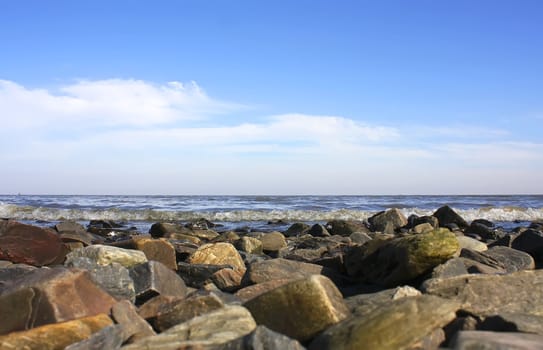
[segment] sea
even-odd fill
[[[9,218],[39,226],[50,226],[62,221],[73,220],[85,225],[92,220],[110,220],[135,228],[140,232],[146,233],[154,222],[187,222],[204,218],[218,225],[217,231],[237,230],[262,231],[285,230],[292,222],[323,223],[334,219],[353,220],[364,220],[378,212],[396,207],[406,215],[431,215],[435,210],[444,205],[450,206],[469,222],[475,219],[487,219],[506,229],[527,225],[534,221],[543,221],[543,195],[441,195],[334,196],[210,196],[144,195],[133,196],[117,195],[0,195],[0,218]]]

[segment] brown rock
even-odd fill
[[[151,261],[134,266],[128,271],[133,280],[136,294],[136,301],[138,305],[157,295],[185,296],[187,292],[186,286],[183,280],[173,271],[158,261]]]
[[[276,252],[283,248],[287,247],[287,243],[285,237],[282,233],[278,232],[272,232],[265,234],[260,238],[259,238],[262,243],[262,248],[264,252]]]
[[[130,338],[130,342],[149,336],[152,336],[156,334],[150,325],[138,314],[135,306],[127,300],[124,300],[114,305],[111,311],[113,319],[122,326],[123,332],[123,338],[125,341]]]
[[[236,242],[236,248],[240,250],[241,251],[253,254],[262,254],[263,252],[263,246],[262,242],[258,239],[253,237],[246,237],[242,237],[242,238]]]
[[[251,264],[247,272],[246,276],[250,282],[256,284],[278,279],[294,279],[305,278],[315,274],[321,274],[323,270],[323,267],[319,265],[284,259],[280,258],[262,261]]]
[[[244,262],[238,252],[232,244],[220,242],[221,243],[213,243],[202,245],[189,259],[190,264],[230,265],[236,271],[244,272],[246,269]]]
[[[134,243],[137,249],[144,252],[147,260],[151,260],[158,261],[173,270],[177,270],[176,251],[174,247],[171,243],[164,239],[137,238]]]
[[[46,325],[29,330],[11,333],[0,337],[0,349],[19,349],[62,350],[67,346],[85,339],[94,333],[104,328],[113,324],[112,320],[104,313],[93,316],[56,324]]]
[[[245,302],[251,299],[267,292],[280,286],[288,283],[292,281],[292,279],[273,279],[268,281],[248,286],[239,290],[234,294],[238,297],[244,302]]]
[[[225,268],[220,270],[216,272],[211,276],[211,280],[219,289],[223,291],[230,292],[234,291],[240,288],[241,283],[243,275],[240,271],[234,270],[229,268]]]

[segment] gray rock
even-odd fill
[[[181,277],[187,286],[195,288],[200,288],[209,283],[212,277],[216,272],[226,268],[230,268],[230,265],[222,265],[200,264],[191,264],[180,262],[178,266],[177,274]]]
[[[127,340],[133,341],[150,336],[152,336],[156,334],[150,325],[141,317],[139,315],[135,306],[126,300],[123,300],[112,307],[111,313],[112,317],[122,328],[123,338],[122,337],[123,342]]]
[[[538,350],[543,349],[543,336],[533,334],[500,332],[478,331],[460,331],[453,340],[451,348],[455,350]]]
[[[305,349],[298,341],[279,333],[273,331],[264,326],[260,325],[251,333],[241,338],[236,339],[220,346],[220,350],[269,350],[278,349],[285,350],[301,350]]]
[[[378,213],[368,219],[370,227],[373,231],[377,231],[390,234],[394,234],[395,230],[406,225],[407,223],[407,219],[400,210],[394,208],[389,210]]]
[[[173,271],[161,263],[156,261],[151,261],[134,266],[128,271],[134,282],[137,304],[141,304],[148,300],[154,296],[158,295],[185,296],[187,292],[186,286],[183,280]]]
[[[319,224],[315,224],[307,231],[307,235],[308,234],[315,237],[325,237],[330,236],[330,234],[326,228],[323,225]]]
[[[463,259],[459,258],[453,258],[440,265],[436,266],[432,272],[431,278],[442,279],[464,275],[469,274]]]
[[[101,350],[105,349],[112,350],[120,349],[123,342],[123,333],[122,326],[118,325],[113,325],[104,328],[97,332],[93,334],[87,339],[81,341],[70,345],[65,348],[65,350]]]
[[[347,237],[356,232],[362,232],[369,233],[369,229],[362,222],[358,221],[334,220],[328,222],[325,226],[330,234],[334,235],[345,236]]]
[[[519,234],[514,240],[511,246],[513,248],[527,253],[531,255],[538,264],[543,263],[543,233],[532,229],[529,229]]]
[[[357,316],[366,315],[390,303],[391,301],[400,299],[406,297],[413,297],[422,295],[420,291],[410,286],[402,286],[373,293],[361,294],[356,295],[346,298],[345,301],[351,312],[357,315]]]
[[[88,258],[98,264],[105,266],[115,262],[120,264],[123,266],[128,268],[135,265],[147,262],[147,259],[145,255],[142,251],[120,248],[112,246],[100,245],[92,245],[87,247],[70,252],[66,258],[66,264],[70,264],[71,261],[77,258],[82,257]]]
[[[504,332],[516,332],[531,333],[543,335],[543,316],[518,313],[501,313],[501,314],[485,318],[479,327],[480,330],[484,330]]]
[[[290,226],[285,232],[285,236],[287,237],[291,237],[300,235],[304,234],[308,232],[310,228],[310,226],[304,223],[295,223]]]
[[[474,251],[481,252],[486,251],[488,248],[486,244],[475,239],[467,236],[458,236],[457,239],[460,245],[460,248],[464,249],[469,249]]]
[[[351,239],[352,243],[359,244],[364,244],[367,242],[372,240],[371,235],[370,237],[367,233],[361,232],[354,232],[356,233],[352,233],[349,237]]]
[[[258,239],[257,238],[249,237],[246,236],[241,238],[237,241],[235,245],[238,250],[252,254],[262,254],[263,252],[263,246],[262,242]]]
[[[464,260],[466,267],[470,273],[505,273],[506,271],[505,266],[501,262],[497,260],[493,257],[488,255],[483,252],[477,252],[472,250],[466,249],[462,249],[460,253],[460,257],[469,260],[469,261]]]
[[[283,248],[287,247],[287,243],[283,234],[279,232],[271,232],[264,235],[259,239],[262,243],[262,248],[264,252],[276,252]]]
[[[451,208],[448,206],[444,206],[435,211],[432,216],[436,217],[438,219],[440,227],[445,227],[450,224],[456,224],[460,228],[465,228],[469,226],[466,221]]]
[[[485,255],[493,258],[502,264],[508,273],[513,272],[524,270],[531,270],[535,268],[535,262],[531,255],[527,253],[514,249],[503,246],[497,246],[491,248],[485,252]]]

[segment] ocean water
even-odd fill
[[[309,222],[325,222],[333,219],[364,220],[377,212],[391,208],[398,208],[407,216],[412,214],[423,215],[431,215],[439,206],[449,205],[468,221],[481,218],[509,227],[543,219],[543,195],[443,196],[194,196],[94,196],[84,195],[70,196],[48,195],[0,195],[0,217],[14,219],[25,222],[44,226],[66,220],[72,220],[84,223],[98,219],[112,220],[136,227],[143,232],[147,232],[152,223],[162,221],[187,221],[203,218],[222,225],[225,230],[244,227],[254,230],[273,230],[282,229],[290,223],[298,221]],[[283,221],[277,224],[269,223]]]

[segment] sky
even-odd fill
[[[142,1],[115,0],[0,0],[0,194],[283,194],[543,194],[543,2],[536,0],[457,0],[367,1],[277,0],[273,1],[165,0]]]

